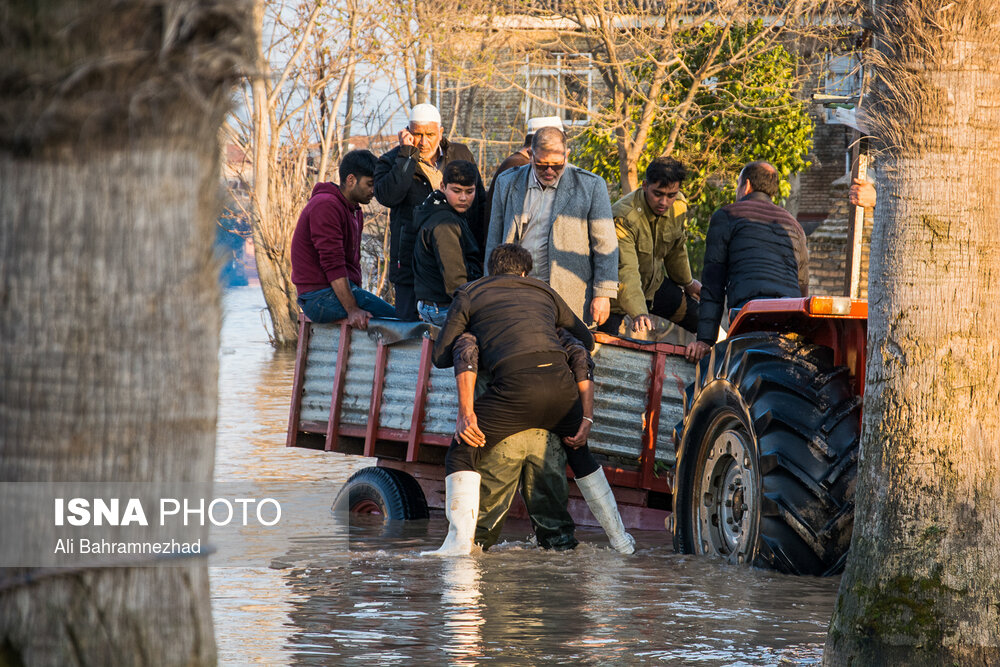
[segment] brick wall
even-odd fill
[[[798,219],[802,222],[809,223],[826,219],[834,203],[831,198],[833,194],[833,182],[844,177],[847,170],[845,157],[849,142],[850,129],[842,125],[829,125],[824,122],[824,110],[815,104],[810,112],[815,124],[813,142],[813,147],[808,156],[811,165],[799,175]]]
[[[497,166],[508,156],[522,146],[525,133],[525,94],[497,77],[495,87],[479,86],[475,90],[470,103],[468,91],[460,91],[457,96],[450,88],[454,82],[445,82],[440,99],[440,110],[446,135],[468,146],[477,160],[487,185]],[[496,62],[523,63],[523,50],[513,43],[510,50],[500,50],[492,56]],[[599,76],[595,76],[592,91],[592,103],[595,108],[599,107],[607,96],[607,90]],[[531,31],[520,38],[533,45],[555,37],[545,31]],[[568,132],[570,143],[578,128],[569,127]],[[587,50],[581,43],[580,52]],[[523,65],[517,64],[518,72]]]
[[[810,256],[810,293],[818,295],[844,296],[844,289],[847,254],[848,230],[848,212],[850,205],[847,199],[847,184],[830,187],[828,192],[831,205],[827,218],[806,238]],[[860,297],[867,298],[868,269],[872,220],[872,209],[867,209],[865,214],[860,285]]]
[[[475,156],[487,185],[494,171],[500,162],[523,144],[525,121],[522,110],[523,94],[513,90],[489,90],[479,86],[473,93],[471,111],[467,109],[469,98],[467,92],[460,92],[458,106],[453,92],[442,93],[441,100],[442,121],[446,130],[455,129],[451,134],[453,139],[467,145]],[[453,123],[457,110],[459,118]]]

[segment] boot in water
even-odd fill
[[[594,516],[605,531],[609,538],[612,548],[623,554],[632,554],[635,550],[635,540],[630,534],[626,532],[611,488],[606,478],[603,467],[599,467],[596,471],[584,477],[576,479],[576,483]]]
[[[473,471],[459,471],[445,477],[446,497],[446,516],[449,522],[449,531],[441,547],[434,551],[421,552],[422,556],[430,555],[439,556],[458,556],[471,554],[478,515],[481,475]]]

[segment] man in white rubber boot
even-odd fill
[[[479,504],[480,475],[475,470],[483,451],[511,435],[534,427],[548,430],[563,438],[570,460],[582,449],[590,461],[585,474],[580,474],[596,516],[604,524],[609,517],[618,519],[605,526],[618,550],[631,554],[635,542],[624,531],[614,498],[600,467],[584,447],[592,422],[593,395],[592,382],[577,383],[556,330],[562,326],[588,349],[593,347],[593,335],[553,290],[539,280],[524,277],[531,269],[531,256],[526,250],[512,243],[496,247],[489,260],[490,276],[458,288],[448,318],[435,344],[434,363],[439,368],[452,366],[455,341],[467,330],[478,339],[484,366],[490,370],[492,379],[484,395],[473,401],[478,367],[472,364],[456,373],[459,407],[456,435],[446,457],[446,513],[450,522],[449,533],[436,555],[457,555],[471,553]]]
[[[565,481],[565,468],[568,464],[589,507],[608,536],[612,547],[624,554],[633,554],[635,541],[625,530],[612,491],[603,471],[587,445],[591,423],[586,415],[593,415],[593,361],[587,348],[564,329],[559,329],[557,333],[565,351],[582,400],[584,416],[580,431],[574,436],[561,438],[566,460],[556,465],[547,465],[544,470],[532,471],[529,482],[521,478],[521,491],[541,547],[562,550],[574,548],[578,543],[572,536],[572,520],[564,507],[553,501],[549,489],[559,482],[558,477]],[[502,525],[518,485],[523,465],[510,463],[511,456],[502,453],[499,457],[486,455],[483,462],[489,483],[480,485],[490,498],[482,498],[475,542],[487,549],[498,541]],[[478,369],[478,348],[474,336],[464,334],[454,344],[454,358],[456,369]],[[566,523],[570,525],[569,531],[558,528]]]

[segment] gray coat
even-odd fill
[[[566,302],[577,316],[586,322],[590,321],[589,305],[593,297],[616,297],[618,285],[618,245],[606,183],[595,174],[568,164],[558,184],[552,212],[553,222],[549,239],[550,285]],[[502,173],[496,180],[486,246],[486,260],[497,244],[520,242],[518,222],[521,216],[532,166],[528,164]]]

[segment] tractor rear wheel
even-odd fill
[[[688,387],[674,492],[674,544],[679,552],[716,555],[734,563],[747,564],[799,575],[833,575],[843,570],[853,526],[855,481],[860,425],[860,400],[853,392],[847,368],[833,366],[833,350],[812,344],[796,334],[757,333],[740,335],[717,344],[710,355],[700,362],[694,384]]]

